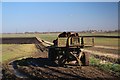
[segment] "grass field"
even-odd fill
[[[99,33],[79,33],[80,36],[116,36],[120,35],[120,33],[116,32],[107,33],[103,32]]]
[[[35,54],[37,51],[37,50],[34,44],[2,44],[2,62],[4,63],[12,60],[15,59],[27,56],[31,56]]]
[[[114,47],[118,47],[119,46],[118,43],[119,39],[115,38],[94,38],[94,45],[97,46],[105,46]],[[87,45],[88,44],[92,45],[92,38],[84,38],[84,43]]]
[[[3,54],[2,58],[3,62],[9,60],[9,58],[12,59],[10,58],[14,58],[14,56],[11,56],[14,55],[15,53],[15,57],[20,57],[23,56],[22,53],[24,54],[25,52],[25,55],[30,55],[35,52],[36,52],[35,45],[31,44],[23,45],[13,44],[11,45],[7,44],[3,44],[2,47],[2,54]],[[58,34],[59,33],[51,33],[47,34],[2,34],[2,37],[38,37],[44,40],[49,41],[51,42],[57,38]],[[112,38],[95,38],[95,45],[102,46],[117,47],[118,47],[118,39]],[[119,34],[117,33],[95,33],[97,34],[93,33],[78,33],[82,36],[86,36],[90,35],[88,36],[95,35],[103,35],[112,36],[116,36]],[[86,38],[84,42],[86,43],[84,44],[88,44],[91,43],[91,39]],[[110,50],[104,50],[108,52]],[[116,55],[117,53],[117,51],[115,51]],[[19,54],[16,55],[16,53],[17,53]],[[112,51],[113,53],[114,51],[114,50]],[[30,49],[33,48],[32,50]],[[93,50],[92,48],[91,50]],[[11,55],[9,54],[13,54]]]
[[[52,34],[54,33],[50,34],[2,34],[3,39],[5,37],[38,37],[44,40],[50,41],[51,42],[55,39],[57,38],[58,34],[56,33]]]
[[[44,40],[46,40],[52,42],[53,42],[53,39],[54,41],[57,37],[59,33],[51,33],[47,34],[2,34],[2,37],[38,37]],[[118,39],[114,38],[95,38],[94,41],[95,41],[95,45],[105,46],[118,47]],[[112,33],[79,33],[80,36],[92,36],[99,35],[104,36],[102,35],[107,36],[118,36],[118,33],[114,33],[116,32]],[[87,38],[85,39],[84,40],[85,44],[91,44],[92,43],[91,39]]]
[[[34,54],[38,52],[38,51],[35,45],[33,44],[0,44],[0,47],[2,47],[0,51],[1,53],[0,58],[2,58],[2,63],[6,63],[12,60],[25,57],[31,57],[32,55],[36,55]],[[120,65],[118,64],[117,64],[106,62],[105,63],[100,60],[93,57],[90,57],[90,65],[98,67],[99,69],[114,73],[115,75],[120,76]],[[51,42],[57,38],[58,34],[59,33],[55,34],[56,33],[52,34],[54,33],[50,34],[2,34],[2,37],[38,37],[44,40],[49,41]],[[119,41],[118,39],[110,38],[95,38],[95,45],[100,46],[118,47],[118,41]],[[92,34],[86,33],[79,33],[81,37],[82,36],[86,36],[99,35],[112,36],[116,36],[119,34],[117,33],[100,33],[94,34],[90,33]],[[104,49],[105,50],[101,49],[96,48],[98,49],[96,49],[91,47],[92,48],[88,48],[88,49],[93,50],[97,50],[108,53],[111,52],[117,54],[117,51],[116,50]],[[92,42],[91,38],[86,38],[84,42],[86,43],[84,44],[91,44],[91,40]]]

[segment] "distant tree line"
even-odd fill
[[[85,33],[99,33],[97,32],[102,33],[104,33],[102,32],[106,33],[119,32],[120,34],[120,29],[116,30],[110,30],[106,31],[100,30],[92,30],[80,31],[69,31],[72,32]],[[17,34],[44,34],[57,33],[61,33],[63,31],[59,32],[61,31],[57,32],[22,32],[24,33],[20,32],[14,33]],[[4,33],[7,34],[13,34],[11,33]]]
[[[120,29],[116,30],[110,30],[106,31],[100,30],[92,30],[82,31],[79,32],[83,33],[95,33],[99,32],[104,33],[102,32],[106,33],[119,32],[120,32]]]

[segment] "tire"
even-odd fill
[[[82,63],[83,66],[89,66],[89,53],[85,52],[83,52],[81,58],[80,59]]]

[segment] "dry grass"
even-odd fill
[[[34,44],[2,44],[2,62],[4,63],[14,59],[21,58],[22,57],[34,55],[35,52],[36,54],[37,50]]]

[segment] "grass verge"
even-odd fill
[[[90,58],[90,65],[95,66],[104,71],[109,72],[113,74],[114,74],[114,75],[119,77],[120,75],[120,64],[115,64],[110,62],[102,61],[99,59],[97,59],[92,56]]]

